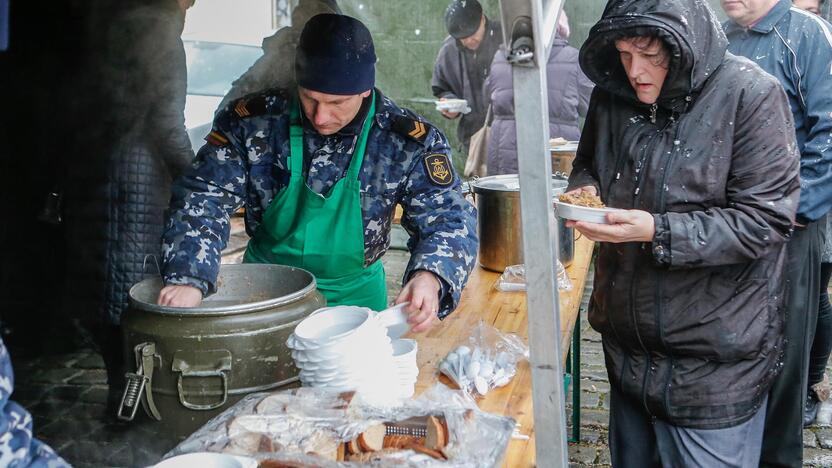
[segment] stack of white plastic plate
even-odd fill
[[[304,386],[330,388],[340,390],[357,390],[369,401],[381,404],[408,396],[402,388],[393,356],[393,349],[387,328],[371,309],[349,306],[338,306],[320,309],[299,323],[287,342],[296,365],[300,370],[300,379]]]
[[[417,341],[409,339],[400,339],[393,341],[393,359],[395,367],[395,374],[398,381],[398,388],[404,398],[408,398],[412,396],[415,391],[415,385],[418,377],[417,352]]]

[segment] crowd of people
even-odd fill
[[[824,371],[832,348],[832,309],[827,292],[832,268],[829,216],[832,192],[832,26],[819,16],[821,0],[720,0],[728,20],[721,24],[705,0],[610,0],[580,49],[569,46],[570,26],[562,13],[546,62],[550,136],[579,141],[568,191],[584,192],[617,209],[603,224],[570,221],[570,225],[598,244],[588,321],[601,334],[611,390],[609,444],[613,466],[802,466],[804,425],[812,423],[831,389]],[[125,368],[119,319],[128,307],[128,289],[142,278],[148,256],[159,256],[164,284],[157,301],[165,307],[195,307],[216,290],[220,255],[229,238],[230,216],[243,207],[249,241],[244,262],[289,264],[311,271],[328,303],[384,308],[388,302],[381,258],[388,248],[393,210],[400,204],[411,256],[396,303],[407,302],[412,332],[425,332],[454,310],[476,261],[476,211],[462,196],[447,137],[427,119],[393,102],[376,84],[376,55],[372,35],[363,23],[344,14],[334,0],[301,0],[292,15],[292,25],[263,40],[264,55],[235,83],[218,110],[204,147],[194,156],[184,127],[185,61],[180,35],[191,0],[162,0],[130,10],[113,23],[103,62],[116,81],[106,88],[109,103],[122,111],[104,124],[108,133],[120,136],[95,168],[70,166],[55,192],[66,234],[68,272],[64,294],[105,358],[112,406],[122,397]],[[453,0],[443,14],[448,36],[438,51],[430,87],[438,100],[465,99],[468,111],[440,113],[458,124],[459,149],[467,155],[473,134],[489,125],[487,174],[517,173],[513,78],[501,27],[476,0]],[[32,437],[31,416],[8,399],[13,381],[7,351],[0,343],[0,420],[9,436],[0,437],[0,461],[59,467],[64,461]]]

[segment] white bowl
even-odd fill
[[[294,333],[296,339],[303,343],[322,344],[345,338],[360,328],[372,319],[372,311],[368,308],[345,306],[339,306],[320,309],[301,321],[296,327]]]
[[[609,224],[606,219],[607,214],[623,210],[615,208],[595,208],[585,207],[564,203],[559,201],[555,201],[558,216],[569,220],[582,221],[600,224]]]
[[[155,465],[153,468],[191,468],[195,467],[206,468],[256,468],[258,465],[258,461],[252,458],[227,454],[203,452],[199,452],[180,455],[166,459]]]
[[[393,355],[393,359],[396,364],[408,366],[416,364],[416,359],[418,347],[417,342],[411,339],[400,339],[392,341]]]
[[[397,339],[404,335],[410,330],[410,326],[408,323],[409,314],[404,310],[409,304],[409,302],[405,302],[379,312],[377,315],[378,320],[387,330],[387,335],[392,339]]]

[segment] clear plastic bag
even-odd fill
[[[469,338],[461,343],[439,363],[439,371],[453,381],[461,389],[470,394],[476,393],[480,395],[484,395],[493,388],[504,386],[516,375],[517,364],[524,359],[528,360],[529,352],[528,348],[520,337],[514,334],[506,334],[480,321]]]
[[[304,387],[272,393],[251,394],[206,424],[167,454],[166,458],[192,452],[218,452],[253,457],[261,462],[273,460],[275,466],[294,463],[304,466],[325,467],[355,466],[356,461],[365,466],[445,467],[496,466],[502,458],[516,424],[512,418],[481,412],[469,395],[437,384],[415,400],[405,400],[399,407],[379,407],[364,402],[359,394],[351,392],[342,393],[329,389]],[[349,447],[361,441],[359,437],[383,423],[385,434],[417,429],[430,417],[441,419],[445,437],[439,458],[415,447],[363,452],[350,461],[346,460]],[[420,435],[425,445],[430,437]]]
[[[495,284],[495,288],[503,292],[526,291],[525,268],[523,264],[508,266]],[[565,269],[561,263],[557,261],[557,281],[558,289],[562,291],[570,291],[573,286]]]

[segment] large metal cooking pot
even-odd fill
[[[479,259],[480,265],[487,269],[501,272],[508,266],[523,263],[523,247],[519,184],[519,178],[516,174],[485,177],[470,181],[471,190],[475,196],[478,213]],[[565,226],[566,220],[557,217],[559,242],[559,257],[564,266],[571,264],[574,254],[574,230]],[[567,186],[567,181],[560,177],[553,177],[552,184],[553,194],[556,196],[564,192]]]
[[[222,265],[217,283],[218,292],[204,300],[199,308],[177,308],[160,306],[155,303],[163,283],[159,278],[147,279],[133,286],[130,291],[130,306],[122,320],[125,348],[125,363],[128,370],[127,391],[118,415],[124,419],[132,419],[140,400],[149,418],[163,421],[157,429],[175,437],[184,437],[248,393],[267,391],[296,382],[298,373],[285,342],[296,324],[314,311],[326,305],[326,301],[317,290],[314,276],[306,270],[286,266],[259,264]]]

